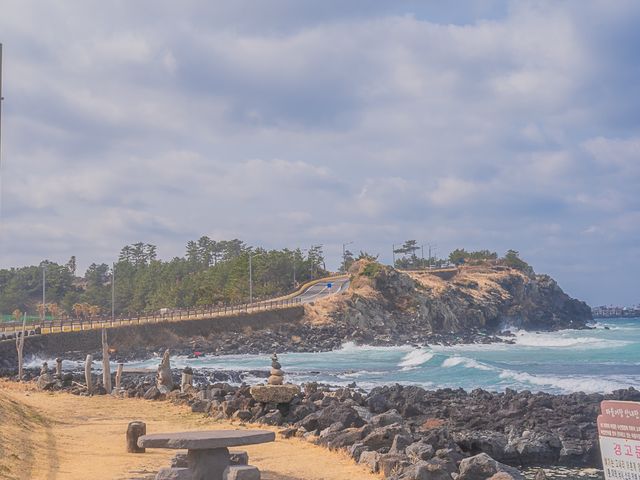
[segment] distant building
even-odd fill
[[[607,318],[624,317],[622,318],[640,317],[640,304],[639,305],[628,307],[614,306],[610,305],[608,306],[598,306],[592,308],[592,314],[594,318]]]

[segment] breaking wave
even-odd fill
[[[404,370],[416,368],[430,361],[434,357],[434,353],[430,351],[422,350],[413,350],[405,355],[398,364],[398,367],[400,367]]]
[[[609,348],[623,346],[632,343],[627,341],[606,339],[590,336],[589,337],[571,336],[574,332],[563,331],[552,333],[535,333],[524,331],[518,331],[514,339],[517,345],[521,346],[532,347],[569,348]]]
[[[560,390],[565,393],[579,392],[580,391],[587,393],[609,393],[615,390],[628,388],[631,386],[640,387],[640,379],[632,377],[608,377],[608,378],[589,376],[573,376],[569,377],[553,376],[542,376],[521,372],[517,372],[509,370],[505,370],[498,376],[504,380],[514,380],[520,384],[531,385],[542,387],[547,390],[551,387]],[[523,385],[514,385],[521,389]]]
[[[491,371],[496,370],[496,368],[489,366],[470,358],[458,356],[454,356],[446,359],[442,362],[442,367],[446,368],[450,368],[461,365],[468,368],[476,369],[486,371]]]

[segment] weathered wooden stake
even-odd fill
[[[140,436],[146,435],[146,423],[140,421],[129,422],[126,434],[127,452],[130,453],[145,453],[145,448],[138,447],[137,441]]]
[[[23,320],[22,329],[19,336],[16,337],[16,346],[18,358],[18,381],[22,381],[23,371],[23,353],[25,337],[26,313],[24,313]]]
[[[120,393],[121,385],[121,381],[123,370],[124,363],[119,363],[117,368],[115,380],[116,382],[116,392]]]
[[[87,389],[89,394],[91,394],[93,390],[92,385],[92,363],[93,359],[92,355],[87,355],[85,363],[85,378]]]
[[[60,358],[56,358],[56,376],[61,379],[62,377],[62,359]]]
[[[107,332],[104,327],[102,330],[102,352],[103,374],[103,385],[105,389],[107,394],[110,394],[112,390],[111,377],[109,358],[109,348],[107,338]]]

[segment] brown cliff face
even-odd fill
[[[583,328],[592,318],[590,309],[585,303],[567,296],[552,278],[546,275],[530,275],[520,271],[502,266],[479,266],[432,272],[402,272],[373,262],[358,262],[351,268],[352,282],[349,291],[338,298],[326,299],[307,309],[307,317],[311,323],[330,318],[332,322],[343,324],[367,337],[385,335],[419,338],[430,334],[482,332],[493,333],[506,326],[531,330],[555,330],[563,328]]]

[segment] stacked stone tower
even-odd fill
[[[274,353],[271,358],[272,362],[271,366],[270,375],[268,379],[268,385],[282,385],[284,382],[284,373],[281,369],[281,365],[278,360],[277,354]]]

